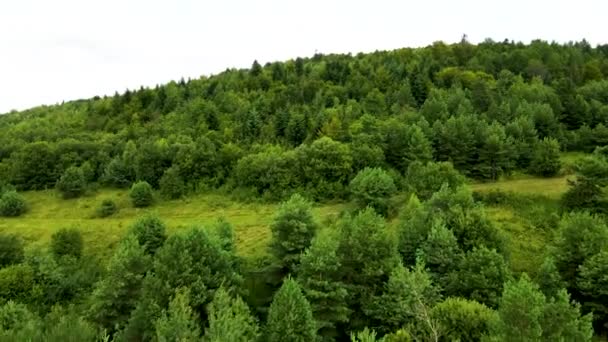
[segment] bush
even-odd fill
[[[162,196],[169,199],[176,199],[181,197],[186,191],[186,187],[184,181],[180,175],[179,169],[176,167],[171,167],[165,171],[159,182],[160,190]]]
[[[392,177],[385,171],[379,168],[365,168],[357,174],[357,176],[351,181],[350,186],[351,193],[354,199],[361,208],[369,206],[373,207],[378,213],[385,215],[387,214],[391,196],[397,191]]]
[[[18,236],[11,234],[0,234],[0,268],[14,264],[22,262],[24,258],[24,250],[22,240]]]
[[[67,199],[72,198],[76,198],[80,196],[85,192],[86,186],[86,182],[84,174],[81,169],[73,166],[67,169],[58,181],[56,185],[57,190],[62,193],[63,198]]]
[[[443,335],[446,341],[480,341],[484,335],[488,335],[498,318],[495,312],[486,306],[477,302],[461,298],[449,298],[438,304],[431,310],[431,316],[437,323],[441,327]]]
[[[130,192],[130,196],[132,200],[133,205],[140,208],[143,207],[147,207],[151,205],[153,201],[153,197],[152,188],[148,182],[144,181],[139,181],[134,184],[131,188]]]
[[[138,241],[140,245],[144,247],[147,254],[154,254],[157,249],[163,245],[166,239],[166,228],[164,223],[155,215],[150,214],[138,219],[133,225],[131,229]]]
[[[534,154],[531,162],[529,171],[536,176],[549,177],[556,175],[559,171],[561,167],[560,156],[560,147],[557,140],[549,138],[545,138],[535,146]]]
[[[6,268],[0,269],[0,301],[5,300],[14,300],[18,302],[25,302],[31,298],[31,293],[34,283],[34,272],[31,266],[24,264],[19,264],[17,265],[12,265]]]
[[[9,217],[16,217],[21,215],[26,212],[27,206],[24,198],[15,191],[8,191],[3,194],[0,198],[0,216]]]
[[[73,228],[67,229],[64,228],[56,232],[52,235],[51,240],[50,248],[53,255],[58,258],[68,255],[76,258],[80,258],[82,254],[83,245],[83,241],[81,233],[76,229]]]
[[[110,216],[114,214],[118,211],[118,208],[114,201],[110,199],[106,199],[101,202],[101,206],[97,209],[97,213],[98,217],[104,218]]]
[[[405,189],[416,194],[421,200],[427,200],[436,192],[440,190],[443,184],[447,184],[448,187],[454,189],[465,183],[465,179],[453,166],[450,162],[431,162],[424,164],[416,160],[409,165],[405,178]]]

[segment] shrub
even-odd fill
[[[559,171],[561,167],[560,156],[560,147],[557,140],[549,138],[545,138],[537,144],[535,148],[533,158],[530,165],[530,172],[535,175],[539,176],[548,177],[556,175]]]
[[[104,218],[110,216],[114,214],[118,211],[118,208],[114,201],[110,199],[106,199],[101,202],[101,206],[97,209],[97,213],[98,217]]]
[[[20,302],[25,302],[31,298],[31,293],[34,282],[34,272],[31,266],[26,264],[17,264],[1,269],[0,270],[0,301],[5,300],[14,300]]]
[[[181,197],[185,193],[186,189],[184,181],[180,175],[179,169],[176,167],[171,167],[165,171],[159,182],[160,190],[162,196],[169,199],[176,199]]]
[[[351,181],[350,186],[351,193],[354,199],[360,207],[372,206],[378,213],[385,215],[388,211],[389,202],[391,197],[397,190],[392,177],[385,171],[379,168],[365,168],[357,174],[357,176]]]
[[[86,182],[85,177],[83,171],[79,168],[73,166],[68,168],[57,182],[56,187],[62,194],[63,198],[67,199],[72,198],[76,198],[80,196],[85,192],[86,186]]]
[[[82,254],[83,245],[83,241],[81,233],[76,229],[73,228],[67,229],[64,228],[54,233],[51,238],[51,244],[50,246],[52,254],[57,258],[68,255],[76,258],[80,258]]]
[[[22,215],[27,210],[27,206],[25,201],[22,196],[15,191],[6,191],[0,198],[0,216],[9,217],[16,217]]]
[[[134,184],[131,188],[130,192],[130,196],[132,200],[133,205],[136,207],[147,207],[151,205],[153,201],[153,197],[152,188],[149,183],[143,181],[139,181]]]
[[[450,162],[431,162],[424,164],[416,160],[409,165],[405,178],[405,189],[414,193],[422,200],[428,199],[436,192],[440,190],[443,184],[447,184],[448,187],[454,189],[465,183],[465,179],[453,166]]]
[[[22,240],[18,236],[11,234],[0,234],[0,268],[10,265],[19,263],[23,261],[24,255],[24,250]]]
[[[166,228],[164,223],[156,215],[150,214],[138,219],[133,225],[131,229],[138,241],[140,245],[144,247],[147,254],[154,254],[157,249],[163,245],[166,238]]]

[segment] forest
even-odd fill
[[[225,71],[216,75],[178,81],[0,115],[0,341],[270,341],[350,341],[354,342],[459,341],[605,341],[608,330],[608,45],[591,46],[587,41],[560,43],[537,40],[527,44],[506,40],[471,44],[464,37],[460,43],[355,54],[323,54]],[[262,235],[250,234],[249,214]]]

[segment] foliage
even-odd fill
[[[62,194],[63,198],[67,199],[80,197],[84,193],[86,189],[86,180],[82,169],[75,167],[70,167],[65,171],[57,182],[56,187],[58,191]]]
[[[495,312],[486,306],[475,301],[465,299],[457,297],[448,298],[436,305],[432,309],[430,315],[437,323],[441,332],[441,341],[481,341],[483,337],[488,335],[495,324],[498,318]]]
[[[545,138],[539,141],[534,150],[533,157],[531,161],[530,168],[531,173],[539,176],[548,177],[556,175],[559,171],[561,167],[560,158],[559,154],[560,150],[559,144],[557,140],[550,138]]]
[[[153,201],[153,196],[152,187],[146,181],[141,181],[134,184],[131,188],[129,195],[132,201],[134,207],[147,207],[151,205]]]
[[[163,221],[159,217],[154,214],[148,214],[138,219],[131,227],[131,230],[139,243],[144,249],[147,254],[153,255],[163,244],[167,238],[166,233],[166,227]]]
[[[339,333],[339,324],[347,322],[351,311],[347,306],[348,291],[340,276],[341,262],[338,254],[339,240],[338,234],[334,231],[326,229],[319,232],[312,242],[310,246],[301,257],[300,264],[297,271],[297,280],[301,285],[304,294],[310,303],[318,331],[318,335],[325,339],[330,340],[337,337]]]
[[[22,262],[24,258],[24,250],[23,243],[20,237],[16,235],[12,234],[0,234],[0,268],[8,266]]]
[[[256,320],[251,314],[247,306],[240,297],[233,298],[225,289],[221,288],[215,294],[213,301],[209,305],[209,327],[205,333],[205,341],[214,342],[252,342],[257,341],[260,335],[259,328]]]
[[[108,217],[114,215],[117,211],[118,213],[118,208],[115,202],[111,199],[104,199],[101,203],[97,210],[97,215],[102,218]]]
[[[156,336],[156,340],[160,342],[179,341],[187,342],[192,341],[198,341],[200,333],[199,328],[189,304],[189,290],[178,289],[174,297],[169,304],[169,309],[165,312],[163,312],[161,317],[155,322]]]
[[[357,174],[357,176],[351,181],[350,186],[351,194],[360,208],[364,208],[369,205],[379,213],[385,215],[388,213],[390,198],[397,191],[393,180],[391,176],[383,170],[378,168],[365,168]]]
[[[144,275],[150,270],[151,264],[150,256],[147,255],[134,236],[128,236],[122,243],[109,261],[106,275],[95,287],[91,296],[89,314],[91,318],[101,326],[109,331],[115,331],[125,326],[131,312],[135,307],[141,292]]]
[[[169,199],[176,199],[180,197],[185,194],[186,190],[186,186],[183,179],[181,177],[179,169],[175,167],[171,167],[165,171],[159,182],[160,191],[162,196]]]
[[[297,282],[291,278],[287,278],[279,290],[275,295],[269,310],[265,341],[274,342],[283,341],[306,342],[315,340],[316,330],[311,308],[309,303],[304,296]]]
[[[457,188],[465,183],[465,178],[457,171],[453,167],[451,163],[447,162],[431,163],[424,164],[417,162],[413,162],[408,168],[405,177],[405,181],[406,189],[415,194],[421,199],[425,200],[431,197],[433,193],[439,191],[444,184],[451,188]]]
[[[0,199],[0,216],[9,217],[16,217],[21,215],[27,211],[27,206],[24,198],[15,191],[8,191],[1,194]]]
[[[66,229],[65,228],[57,231],[52,235],[50,248],[53,255],[58,258],[65,256],[71,256],[76,258],[80,258],[82,254],[83,246],[83,241],[81,233],[78,229],[74,228]]]
[[[273,219],[270,229],[272,233],[271,249],[273,253],[286,273],[293,272],[296,266],[299,262],[300,255],[309,246],[317,228],[317,224],[312,214],[312,204],[298,194],[293,194],[288,201],[282,203]]]

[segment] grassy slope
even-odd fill
[[[263,252],[270,237],[268,226],[276,209],[276,204],[251,204],[237,203],[219,195],[201,195],[174,201],[157,201],[156,205],[148,209],[136,209],[131,207],[127,190],[102,190],[94,195],[72,200],[63,200],[53,191],[29,192],[23,193],[31,209],[22,217],[0,220],[0,232],[19,233],[32,246],[45,245],[56,230],[65,227],[78,227],[83,233],[86,245],[91,253],[106,253],[126,232],[137,217],[151,211],[158,213],[168,226],[169,233],[200,224],[208,224],[223,216],[234,225],[240,254],[249,255]],[[94,218],[95,211],[100,202],[107,198],[114,199],[121,209],[117,214],[108,218]],[[343,204],[327,204],[315,208],[315,214],[321,221],[340,212],[344,206]]]
[[[534,274],[541,264],[548,244],[552,237],[552,229],[538,227],[538,220],[546,220],[546,212],[557,212],[559,198],[568,188],[567,182],[568,176],[540,179],[538,178],[528,178],[499,181],[494,183],[472,184],[473,190],[483,192],[494,190],[498,190],[509,193],[514,193],[521,198],[521,204],[487,206],[487,213],[499,226],[508,238],[511,261],[511,267],[514,271]]]
[[[124,236],[129,227],[137,217],[151,211],[158,213],[167,224],[170,233],[199,224],[205,225],[213,222],[222,216],[234,225],[240,254],[246,256],[264,253],[270,237],[269,225],[278,205],[274,204],[248,203],[235,202],[223,196],[215,194],[200,195],[174,201],[159,201],[149,209],[132,209],[127,190],[112,190],[104,189],[91,196],[70,200],[62,200],[55,191],[27,192],[23,194],[30,205],[30,212],[19,218],[0,220],[0,232],[18,233],[24,237],[31,246],[45,246],[55,230],[65,227],[78,227],[83,233],[87,247],[91,253],[108,253],[117,241]],[[530,212],[526,206],[497,205],[487,207],[488,214],[499,226],[508,238],[513,270],[534,273],[542,260],[541,258],[552,232],[537,227],[534,221],[534,212]],[[477,183],[471,185],[473,190],[483,192],[495,189],[533,198],[532,205],[549,210],[555,210],[560,196],[567,188],[567,176],[543,179],[528,177],[504,180],[493,183]],[[319,205],[315,207],[315,216],[322,222],[339,214],[348,205],[339,203]],[[107,198],[114,199],[120,208],[120,212],[109,218],[94,218],[95,210],[101,201]],[[568,164],[581,155],[564,155],[564,164]]]

